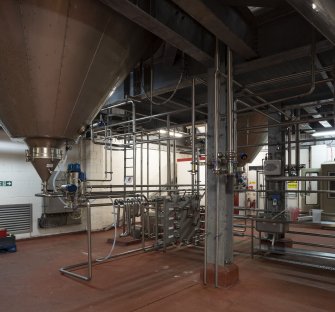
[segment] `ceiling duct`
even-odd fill
[[[76,139],[85,129],[109,95],[124,79],[133,67],[148,50],[153,39],[152,35],[135,24],[112,10],[97,0],[59,0],[55,1],[35,0],[8,0],[0,2],[0,27],[3,31],[0,37],[0,119],[10,136],[16,138],[24,138],[29,148],[28,157],[32,162],[42,180],[46,181],[62,156],[61,148],[64,143]]]

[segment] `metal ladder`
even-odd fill
[[[130,123],[125,131],[128,134],[124,136],[124,182],[123,180],[124,186],[124,202],[126,203],[127,198],[126,197],[126,193],[129,189],[128,185],[133,184],[133,190],[135,190],[136,184],[136,141],[135,137],[131,134],[132,130]],[[129,205],[124,205],[124,211],[123,220],[124,218],[123,227],[123,232],[120,236],[125,236],[132,235],[133,229],[132,223],[136,224],[135,223],[135,216],[131,216],[131,210]]]

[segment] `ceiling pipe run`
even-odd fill
[[[327,38],[335,46],[335,0],[303,0],[305,1],[297,0],[287,0],[288,3],[296,10],[306,19],[317,29],[319,30],[321,34]]]

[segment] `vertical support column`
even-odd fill
[[[238,267],[233,262],[233,230],[232,226],[233,206],[233,175],[227,175],[221,163],[222,156],[227,149],[227,119],[223,117],[227,112],[227,98],[225,90],[220,77],[219,60],[219,52],[217,48],[216,57],[216,70],[210,69],[208,75],[208,115],[215,118],[208,118],[207,131],[207,163],[212,162],[212,166],[207,169],[207,222],[205,261],[205,270],[204,275],[206,278],[205,283],[217,287],[221,286],[226,287],[235,284],[238,280]]]

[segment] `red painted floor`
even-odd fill
[[[57,271],[59,267],[78,262],[85,261],[85,235],[77,234],[23,241],[18,241],[18,252],[10,254],[0,254],[0,311],[8,312],[13,311],[44,311],[157,311],[161,312],[168,311],[226,311],[230,312],[245,311],[295,311],[335,311],[335,272],[324,271],[271,262],[260,259],[252,259],[247,255],[236,255],[235,260],[240,270],[240,282],[230,289],[217,289],[203,286],[199,278],[199,272],[202,266],[202,250],[189,248],[170,250],[166,253],[152,252],[124,257],[94,267],[92,282],[83,282],[63,276]],[[95,233],[93,238],[94,258],[107,254],[110,246],[105,240],[110,236],[110,232]],[[118,247],[117,252],[122,251],[126,247]]]

